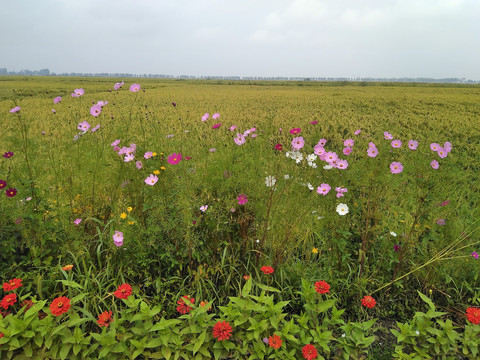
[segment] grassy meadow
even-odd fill
[[[441,317],[461,328],[466,326],[465,308],[480,306],[480,259],[479,221],[480,185],[480,87],[463,85],[290,82],[248,82],[130,79],[115,91],[116,78],[0,77],[0,154],[14,153],[0,158],[0,180],[5,181],[0,198],[0,281],[22,278],[21,296],[49,302],[56,296],[76,297],[76,309],[90,320],[107,309],[119,313],[122,305],[112,295],[120,284],[128,283],[148,306],[162,306],[153,316],[176,318],[180,299],[185,296],[213,304],[212,311],[228,311],[232,297],[264,296],[268,292],[276,302],[282,302],[287,320],[303,314],[308,284],[323,280],[330,286],[324,310],[315,309],[316,314],[344,308],[344,324],[378,319],[372,342],[363,343],[351,334],[352,345],[324,350],[325,358],[363,359],[366,353],[353,354],[362,346],[372,359],[392,359],[395,346],[395,322],[406,322],[426,306],[419,291],[443,313]],[[276,355],[279,360],[301,355],[301,347],[288,354],[288,339],[279,350],[266,346],[265,355]],[[247,358],[263,358],[257,345],[237,351]],[[330,341],[340,343],[348,328],[332,330]],[[219,358],[237,358],[226,345],[214,355]],[[252,334],[252,340],[270,337],[267,328]],[[373,309],[361,305],[365,295],[376,299]],[[306,333],[302,341],[320,344],[322,340]],[[92,116],[92,107],[100,101],[108,102],[96,110],[100,113]],[[96,323],[83,323],[82,332],[96,328]],[[333,152],[340,158],[333,165],[326,160]],[[84,94],[73,98],[74,89],[84,89]],[[133,83],[141,86],[139,91],[128,90]],[[273,274],[260,269],[271,266]],[[7,194],[9,189],[17,190],[13,196]],[[149,358],[143,350],[136,355]],[[61,270],[71,263],[73,270]]]

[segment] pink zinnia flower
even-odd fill
[[[112,143],[111,144],[112,148],[113,147],[117,146],[120,142],[122,140],[118,139],[116,140]]]
[[[367,154],[368,156],[373,158],[377,156],[378,154],[378,149],[375,147],[371,148],[370,147],[367,151]]]
[[[181,160],[182,159],[182,155],[179,153],[172,153],[172,154],[168,156],[167,161],[169,163],[173,165],[174,165],[178,164]]]
[[[351,153],[352,149],[352,148],[348,146],[343,149],[343,154],[345,155],[349,155]]]
[[[322,183],[321,186],[317,187],[317,193],[321,194],[325,196],[331,189],[330,185],[328,184]]]
[[[56,104],[60,102],[61,102],[62,98],[59,96],[54,99],[54,104]]]
[[[22,109],[18,106],[17,106],[13,108],[8,112],[12,113],[16,113]]]
[[[240,194],[237,198],[239,206],[240,205],[245,205],[248,201],[247,196],[244,194]]]
[[[119,247],[123,245],[124,236],[123,232],[117,231],[116,230],[113,236],[113,238],[114,244],[118,247]]]
[[[335,162],[337,159],[338,161],[338,155],[334,152],[328,152],[326,153],[325,154],[325,160],[330,163]]]
[[[295,150],[299,150],[303,148],[304,146],[305,141],[304,141],[303,137],[297,137],[293,139],[291,145],[292,143],[292,148]]]
[[[387,131],[385,132],[384,133],[384,138],[388,140],[392,140],[393,138],[393,136]]]
[[[75,88],[74,93],[71,94],[72,97],[79,97],[83,95],[84,95],[84,89],[82,88],[78,88],[80,89],[76,89]]]
[[[394,140],[391,142],[391,146],[394,148],[400,148],[402,144],[403,143],[399,140]]]
[[[275,145],[275,150],[282,151],[283,147],[282,144],[278,143]]]
[[[141,161],[137,161],[136,164],[137,169],[140,169],[138,170],[142,169],[143,165]]]
[[[219,124],[214,124],[212,127],[212,129],[216,129],[220,127],[221,125],[221,123],[217,123]],[[213,116],[212,117],[213,119]]]
[[[336,167],[339,169],[345,169],[348,167],[348,163],[347,160],[339,159],[335,162]]]
[[[353,147],[354,145],[354,140],[352,139],[348,139],[344,141],[344,146],[347,147]]]
[[[359,129],[354,132],[355,135],[359,135],[361,132],[361,130]]]
[[[79,123],[77,129],[82,130],[80,131],[86,132],[90,129],[91,125],[86,121],[82,121],[84,122]]]
[[[392,174],[394,174],[401,173],[403,170],[403,165],[399,162],[392,162],[390,165],[390,169]]]
[[[141,88],[140,84],[132,84],[129,89],[130,91],[134,92],[138,92]]]
[[[245,137],[241,134],[237,134],[237,136],[238,137],[234,138],[234,141],[237,145],[241,145],[245,143],[246,141]]]
[[[444,158],[447,157],[448,153],[444,148],[440,147],[437,152],[437,154],[438,154],[440,158]]]
[[[437,160],[433,160],[430,164],[433,169],[437,169],[439,168],[439,164]]]
[[[202,117],[201,120],[202,122],[206,121],[209,117],[210,115],[209,113],[205,113]]]
[[[290,131],[291,134],[295,135],[301,132],[301,128],[292,128]]]
[[[215,120],[220,118],[220,114],[219,113],[215,113],[211,116],[213,117],[211,118]]]
[[[144,154],[144,158],[147,159],[151,158],[153,156],[153,152],[149,151],[148,151]]]
[[[145,183],[152,186],[156,184],[158,180],[158,177],[156,175],[152,174],[149,175],[151,176],[149,176],[145,179]]]
[[[412,150],[416,150],[418,147],[418,142],[414,140],[410,140],[408,143],[408,147]]]
[[[74,220],[74,224],[77,226],[81,223],[82,219],[80,218],[76,218],[78,219]]]
[[[437,152],[440,147],[440,145],[436,143],[432,143],[431,142],[430,147],[431,150]]]

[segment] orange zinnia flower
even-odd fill
[[[273,337],[271,335],[268,340],[269,346],[274,348],[275,349],[281,348],[282,342],[281,338],[277,335],[274,334]]]
[[[50,309],[51,313],[55,316],[59,316],[65,313],[69,310],[71,306],[70,303],[70,299],[66,297],[59,297],[55,299],[54,299],[51,305],[50,304]]]
[[[110,323],[114,321],[113,317],[112,316],[112,311],[105,311],[98,316],[97,323],[100,327],[104,327],[102,326],[108,327]]]
[[[72,270],[73,266],[74,265],[71,264],[67,265],[61,268],[63,269],[61,270],[68,271]]]

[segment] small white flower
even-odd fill
[[[285,176],[284,174],[284,178],[287,180],[290,179],[290,175],[286,174]]]
[[[323,216],[319,216],[318,215],[317,220],[320,220],[324,218]]]
[[[303,154],[301,152],[297,151],[291,151],[290,154],[290,158],[296,161],[297,165],[299,163],[303,160]]]
[[[397,235],[395,232],[391,231],[390,230],[390,235],[393,235],[391,236],[396,237]]]
[[[261,241],[258,239],[256,239],[256,242],[259,243]]]
[[[332,169],[333,167],[333,166],[326,164],[328,165],[324,165],[323,168],[323,169],[328,170]]]
[[[313,210],[312,213],[313,214],[317,213],[317,211],[315,210]]]
[[[307,186],[309,190],[313,191],[314,189],[313,185],[309,183],[308,182]]]
[[[317,156],[318,155],[312,154],[311,154],[307,156],[307,161],[310,162],[314,162],[316,160]]]
[[[339,215],[346,215],[349,211],[348,205],[341,203],[337,206],[336,210]]]
[[[275,186],[276,182],[276,178],[273,176],[267,176],[265,180],[265,182],[267,187],[271,187]]]
[[[417,334],[415,335],[420,335],[420,333],[417,329],[415,333]]]
[[[208,205],[203,205],[205,206],[201,206],[200,209],[203,213],[204,212],[208,209]]]
[[[313,162],[308,162],[308,165],[313,168],[315,168],[313,169],[317,168],[317,164]]]
[[[291,152],[289,151],[286,152],[286,157],[290,157]]]
[[[344,334],[343,332],[342,337],[345,338],[346,336],[345,332]]]

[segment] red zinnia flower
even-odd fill
[[[317,358],[317,352],[316,348],[312,345],[310,344],[308,344],[304,346],[302,350],[303,355],[306,360],[313,360],[313,359]]]
[[[120,285],[114,293],[114,296],[120,299],[127,299],[132,293],[132,287],[127,283],[123,283],[125,284]]]
[[[269,346],[274,348],[275,349],[281,348],[282,342],[281,338],[277,335],[274,334],[273,337],[271,335],[268,339]]]
[[[65,313],[71,308],[70,299],[66,297],[59,297],[55,299],[54,299],[51,305],[50,304],[50,309],[51,313],[55,316],[59,316]]]
[[[0,338],[4,337],[4,333],[0,333]],[[1,343],[0,346],[2,345]]]
[[[195,299],[190,297],[189,295],[185,295],[177,301],[177,303],[179,306],[178,305],[176,309],[179,313],[184,314],[189,313],[192,309],[192,307],[188,305],[187,305],[186,301],[188,301],[193,304],[195,301]]]
[[[467,308],[466,313],[467,318],[471,323],[476,325],[480,324],[480,308],[475,308],[469,307],[471,308]]]
[[[8,309],[8,307],[12,305],[16,302],[17,302],[17,295],[15,294],[9,294],[4,297],[0,303],[0,307],[1,307],[6,310]]]
[[[10,291],[14,290],[24,285],[20,282],[22,282],[22,279],[20,279],[14,278],[3,284],[3,290],[7,292]]]
[[[362,305],[368,308],[372,308],[376,305],[376,301],[373,297],[369,296],[364,296],[361,301]]]
[[[229,323],[224,321],[222,322],[219,321],[214,325],[213,330],[213,337],[217,339],[217,341],[229,340],[232,334],[232,328]]]
[[[108,327],[110,323],[114,321],[114,320],[112,317],[112,311],[105,311],[98,316],[97,323],[100,327],[104,327],[102,326]]]
[[[327,282],[323,281],[319,281],[315,283],[315,288],[317,293],[322,294],[329,293],[330,286]]]
[[[6,196],[9,197],[13,197],[17,194],[17,190],[14,188],[8,188],[10,189],[6,190]]]
[[[272,267],[268,266],[262,266],[260,270],[266,274],[270,274],[274,272],[274,269]]]

